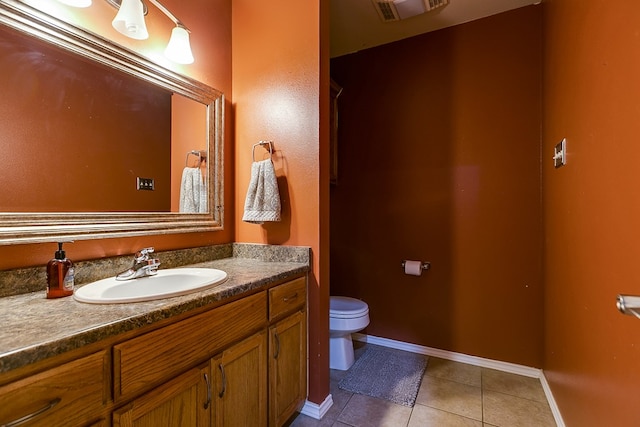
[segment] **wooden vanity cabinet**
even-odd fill
[[[0,425],[43,426],[69,425],[78,426],[103,425],[107,418],[106,409],[108,398],[108,380],[105,374],[107,363],[107,351],[102,351],[41,372],[0,387]]]
[[[269,316],[272,323],[269,329],[269,427],[282,426],[294,413],[300,409],[306,398],[307,386],[307,349],[306,304],[306,282],[303,277],[273,288],[269,290]]]
[[[306,399],[306,277],[301,277],[120,342],[115,336],[101,351],[10,383],[0,387],[0,427],[29,416],[29,420],[19,424],[26,426],[139,427],[152,426],[187,427],[282,426]]]
[[[114,346],[114,393],[116,405],[146,390],[152,390],[114,412],[113,425],[130,427],[147,425],[158,416],[168,419],[175,413],[183,413],[187,423],[163,423],[172,426],[192,425],[235,426],[281,426],[300,408],[306,397],[306,278],[301,277],[269,289],[129,340]],[[210,365],[207,378],[204,372],[190,371],[186,374],[176,377],[191,365],[208,358]],[[201,387],[211,378],[209,389],[212,397],[210,409],[204,408]]]

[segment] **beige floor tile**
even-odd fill
[[[415,405],[412,412],[408,427],[482,427],[482,422],[477,420],[471,419],[447,412],[421,405]]]
[[[477,420],[482,420],[482,399],[481,388],[469,385],[434,377],[424,376],[416,401],[416,403]]]
[[[501,427],[555,427],[556,424],[549,406],[546,402],[539,402],[489,390],[483,390],[484,421],[489,424]]]
[[[355,394],[339,389],[338,384],[348,371],[330,370],[330,391],[334,404],[321,421],[300,414],[290,422],[289,427],[372,427],[381,426],[404,427],[468,427],[539,427],[556,426],[539,380],[503,372],[430,357],[414,408],[394,404],[385,400]],[[357,359],[369,344],[354,343]]]
[[[334,382],[338,383],[341,380],[347,375],[348,371],[344,371],[332,369],[330,369],[330,382]]]
[[[409,420],[412,408],[395,404],[385,400],[357,394],[354,394],[345,407],[336,421],[355,427],[399,427],[406,426]]]
[[[300,414],[295,419],[291,420],[288,426],[293,427],[327,427],[340,426],[341,424],[336,422],[337,418],[353,395],[353,393],[342,390],[338,386],[339,379],[343,376],[343,371],[337,371],[331,370],[330,373],[331,378],[330,385],[330,391],[332,398],[333,404],[325,414],[322,420],[316,420],[313,418]]]
[[[483,390],[490,390],[512,395],[527,399],[534,400],[538,402],[547,402],[545,394],[539,379],[504,372],[491,369],[482,368],[482,386]]]
[[[326,416],[321,420],[317,420],[311,417],[305,415],[299,414],[292,421],[291,419],[289,424],[285,424],[285,427],[333,427],[335,424],[335,419],[330,419]]]
[[[446,379],[457,382],[479,387],[481,386],[481,368],[463,363],[445,360],[433,357],[430,356],[425,374],[434,377]]]
[[[332,382],[330,388],[330,392],[332,396],[333,404],[331,408],[327,412],[324,417],[329,419],[336,420],[349,401],[352,397],[353,393],[340,389],[337,384]]]

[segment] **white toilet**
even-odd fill
[[[365,328],[369,323],[369,312],[368,305],[364,302],[358,299],[340,296],[331,296],[330,299],[330,369],[345,370],[349,369],[354,362],[354,352],[351,334],[359,331]]]

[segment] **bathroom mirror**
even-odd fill
[[[129,111],[156,108],[137,104],[149,97],[154,105],[159,105],[146,127],[166,128],[168,136],[143,135],[132,141],[126,141],[127,135],[141,127],[135,119],[121,129],[115,125],[110,126],[112,135],[86,138],[86,150],[94,142],[99,147],[90,154],[94,162],[87,161],[78,166],[79,150],[65,148],[65,140],[56,143],[75,169],[92,168],[91,179],[97,185],[106,179],[100,179],[95,162],[106,163],[109,158],[115,161],[105,169],[118,169],[126,158],[150,158],[140,165],[139,171],[124,165],[127,182],[135,188],[138,177],[176,182],[176,167],[199,166],[207,189],[205,210],[179,212],[174,203],[129,205],[116,206],[112,209],[98,203],[103,190],[82,190],[73,197],[96,200],[96,206],[76,206],[70,201],[57,204],[45,201],[55,193],[56,184],[65,180],[69,167],[61,163],[51,171],[43,172],[40,167],[32,168],[33,173],[39,173],[51,190],[35,192],[42,198],[44,208],[12,208],[23,205],[4,202],[0,210],[0,245],[56,241],[219,230],[223,226],[223,176],[222,147],[224,98],[222,93],[206,85],[162,67],[129,50],[96,35],[59,20],[18,1],[4,0],[0,4],[0,23],[2,31],[14,31],[22,37],[26,35],[62,49],[65,54],[89,65],[103,67],[119,77],[106,79],[142,84],[143,89],[132,89],[137,103]],[[6,158],[16,151],[17,145],[11,146],[10,129],[20,117],[11,116],[6,105],[0,120],[5,120],[2,147]],[[41,156],[50,160],[51,155],[31,147],[16,157],[27,171],[34,159]],[[11,192],[6,200],[26,199],[27,189],[5,184],[2,192]],[[200,138],[180,143],[175,142],[176,130],[184,129]],[[130,149],[109,150],[110,141],[122,140]],[[144,199],[161,192],[151,191],[138,191],[132,200]],[[162,160],[153,160],[165,166],[149,166],[157,153],[166,153]],[[187,125],[181,125],[176,121],[185,116],[197,118]],[[91,104],[106,104],[112,96],[104,96]],[[67,131],[49,122],[48,127],[55,128],[58,135]],[[34,147],[37,140],[47,140],[47,135],[34,135]],[[115,179],[107,178],[109,182],[115,185]],[[38,116],[37,122],[48,121]],[[126,96],[114,102],[122,103]],[[80,95],[88,91],[77,90]],[[109,191],[119,195],[119,190]],[[145,148],[146,143],[155,145]]]

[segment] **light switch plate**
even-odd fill
[[[554,162],[554,168],[558,168],[566,164],[566,138],[565,138],[554,147],[554,154],[553,158]]]
[[[137,190],[148,190],[153,191],[155,186],[154,183],[154,179],[152,178],[145,178],[137,177],[136,186]]]

